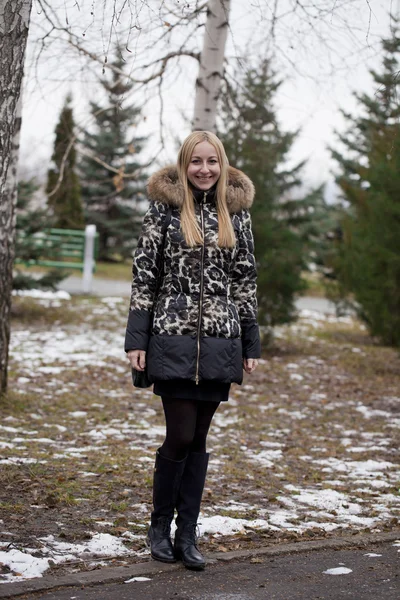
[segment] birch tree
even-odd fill
[[[1,155],[0,164],[0,394],[5,393],[7,386],[7,376],[8,354],[10,335],[10,316],[12,281],[12,273],[14,253],[16,189],[17,181],[17,167],[21,113],[21,89],[25,51],[28,33],[32,0],[2,0],[0,7],[0,151]]]
[[[207,12],[207,18],[200,61],[199,74],[196,83],[196,90],[193,125],[195,130],[204,130],[215,131],[217,105],[224,65],[226,41],[228,35],[230,0],[209,0]]]

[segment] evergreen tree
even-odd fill
[[[223,142],[232,165],[244,171],[255,184],[256,195],[252,211],[252,217],[258,275],[258,295],[260,324],[273,326],[293,320],[295,316],[294,296],[304,290],[306,285],[301,275],[310,259],[313,239],[318,237],[318,232],[312,220],[324,207],[321,187],[309,193],[293,199],[301,184],[301,171],[304,161],[291,168],[287,167],[287,157],[298,132],[283,132],[278,124],[273,103],[275,95],[281,84],[272,71],[268,60],[263,60],[258,67],[250,69],[236,78],[236,86],[226,90],[220,114],[221,124],[219,135]]]
[[[400,141],[399,66],[400,38],[397,31],[390,38],[382,41],[384,53],[382,72],[371,70],[375,91],[372,95],[355,94],[360,107],[360,117],[343,112],[349,124],[346,134],[338,136],[344,151],[334,150],[333,155],[341,168],[337,180],[349,208],[342,218],[342,239],[338,244],[335,262],[336,271],[342,297],[351,293],[359,313],[372,333],[388,344],[400,346]]]
[[[42,251],[37,236],[44,230],[54,226],[54,217],[49,214],[48,208],[42,208],[32,209],[31,204],[33,196],[38,191],[39,186],[34,179],[27,181],[20,181],[18,184],[18,195],[16,217],[16,234],[15,259],[13,281],[13,289],[56,289],[56,285],[68,275],[64,270],[56,269],[51,269],[44,274],[38,277],[34,277],[26,271],[26,266],[33,264],[40,258]]]
[[[143,138],[134,135],[133,128],[139,123],[141,110],[128,102],[127,98],[132,89],[132,83],[113,70],[111,76],[100,81],[106,96],[106,104],[91,102],[91,111],[94,121],[94,129],[85,133],[83,143],[92,157],[85,155],[81,158],[80,167],[83,197],[87,221],[96,225],[99,236],[99,250],[100,260],[116,261],[130,257],[140,228],[140,215],[137,204],[144,199],[144,184],[145,176],[137,159],[143,145]],[[117,56],[112,65],[123,71],[125,63],[117,47]],[[133,174],[132,178],[122,177],[127,174]]]
[[[55,227],[66,229],[82,229],[84,225],[83,209],[81,199],[80,185],[78,176],[75,171],[76,155],[75,144],[71,142],[74,132],[74,124],[72,107],[70,106],[71,98],[68,96],[62,109],[59,120],[55,131],[56,137],[52,159],[54,166],[48,173],[47,193],[49,194],[48,199],[49,206],[52,207],[55,218]],[[64,162],[62,181],[58,185],[58,181],[63,162]]]

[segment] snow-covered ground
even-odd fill
[[[399,515],[399,496],[391,491],[398,480],[399,467],[397,449],[393,447],[391,434],[400,427],[400,419],[395,419],[390,411],[374,409],[353,398],[343,398],[327,401],[327,390],[313,388],[314,374],[326,366],[319,357],[307,356],[286,365],[278,358],[269,365],[261,361],[273,384],[273,366],[284,369],[295,393],[308,393],[308,400],[302,404],[285,394],[269,402],[250,384],[233,389],[231,399],[216,414],[209,440],[211,456],[207,488],[224,479],[224,468],[231,459],[225,452],[227,444],[241,445],[241,459],[248,463],[248,488],[246,502],[228,500],[205,509],[199,521],[200,532],[216,538],[254,530],[289,531],[300,534],[315,527],[330,532],[339,529],[359,530],[367,527],[378,532],[381,523]],[[116,401],[134,398],[134,406],[128,418],[114,418],[98,424],[86,410],[71,410],[66,421],[48,426],[46,437],[12,417],[4,419],[0,427],[0,464],[4,466],[47,461],[30,458],[31,443],[52,449],[52,460],[65,461],[94,449],[100,454],[106,454],[110,443],[125,441],[131,449],[140,450],[142,463],[153,463],[153,448],[163,439],[164,427],[152,423],[155,411],[145,400],[153,397],[150,390],[103,390],[99,388],[91,406],[102,407],[102,396],[113,394]],[[94,328],[88,325],[51,328],[47,330],[22,329],[13,331],[11,343],[11,366],[19,371],[16,381],[20,393],[33,392],[50,401],[54,396],[71,392],[76,384],[72,381],[60,384],[60,374],[87,367],[107,368],[118,374],[127,373],[127,363],[123,348],[123,331],[120,326]],[[126,533],[119,537],[96,532],[89,541],[78,544],[59,542],[52,536],[41,538],[41,550],[10,544],[6,523],[0,521],[0,563],[10,568],[0,581],[13,581],[42,575],[50,565],[83,558],[87,561],[133,554],[124,544],[124,539],[144,539],[150,507],[146,504],[134,507],[137,519],[134,525],[143,528],[143,533]],[[321,478],[315,485],[283,484],[272,504],[254,484],[257,477],[270,476],[277,484],[285,478],[286,459],[284,449],[291,430],[312,419],[315,411],[332,420],[332,437],[341,449],[340,457],[329,455],[327,444],[330,440],[314,432],[311,449],[298,458],[319,471]],[[315,331],[329,323],[351,323],[351,317],[337,317],[303,309],[299,321],[290,327],[291,333],[312,341]],[[264,425],[258,446],[247,447],[241,400],[242,395]],[[110,296],[101,299],[91,314],[119,323],[122,298]],[[66,292],[48,293],[32,292],[31,296],[44,306],[61,306],[70,300]],[[84,422],[84,431],[73,445],[61,436],[72,419]],[[335,422],[335,417],[344,407],[354,413],[353,428]],[[45,419],[43,414],[31,414],[32,421],[42,424]],[[85,471],[83,461],[80,477],[96,477],[95,473]],[[377,418],[382,425],[378,432],[369,427]],[[354,354],[363,353],[361,348],[353,347],[348,350]],[[135,555],[147,555],[148,550],[140,550]],[[283,328],[277,331],[277,337],[285,335]],[[276,426],[276,417],[282,420],[281,428]],[[391,402],[400,402],[400,398],[394,397]]]

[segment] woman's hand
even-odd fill
[[[243,359],[243,367],[246,372],[246,373],[250,374],[255,370],[258,365],[258,360],[256,359],[251,358],[247,359]]]
[[[138,371],[143,371],[145,370],[146,362],[146,351],[140,350],[131,350],[126,353],[130,362],[132,368]]]

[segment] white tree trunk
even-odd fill
[[[204,42],[200,60],[199,76],[196,82],[196,93],[194,115],[194,129],[214,131],[216,118],[217,103],[220,87],[221,78],[223,73],[223,67],[229,22],[230,0],[210,0],[207,9],[207,18],[204,37]]]
[[[8,352],[10,336],[10,317],[12,282],[12,273],[14,253],[16,191],[17,181],[16,175],[17,169],[20,123],[20,100],[24,60],[32,2],[32,0],[1,0],[0,7],[0,395],[6,391],[7,383]]]

